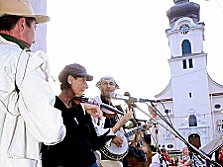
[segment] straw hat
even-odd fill
[[[35,15],[35,14],[29,1],[30,0],[0,0],[0,17],[4,16],[5,15],[13,15],[27,17],[32,17],[36,19],[37,23],[41,23],[49,21],[49,17],[47,16],[39,15]]]

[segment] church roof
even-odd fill
[[[223,92],[223,85],[221,85],[216,82],[208,75],[209,87],[209,94],[219,94],[220,95],[221,94],[222,96]]]
[[[187,17],[192,18],[195,23],[199,22],[200,18],[200,5],[192,2],[189,2],[189,0],[174,0],[175,5],[168,10],[166,14],[169,19],[170,24],[171,24],[180,18],[185,17]]]

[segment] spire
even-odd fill
[[[200,17],[200,5],[192,2],[189,2],[189,0],[173,0],[175,4],[174,6],[170,8],[167,12],[167,16],[169,19],[170,24],[174,23],[174,22],[183,17],[188,17],[192,19],[196,24],[199,21]]]

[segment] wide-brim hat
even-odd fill
[[[36,19],[37,24],[39,23],[43,23],[48,21],[51,19],[47,16],[43,15],[36,15],[33,10],[33,9],[29,0],[0,0],[0,17],[7,15],[12,15],[26,17],[32,17]]]

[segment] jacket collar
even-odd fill
[[[13,42],[17,44],[18,44],[21,49],[29,48],[28,45],[21,41],[17,39],[16,38],[6,34],[0,34],[5,40]]]

